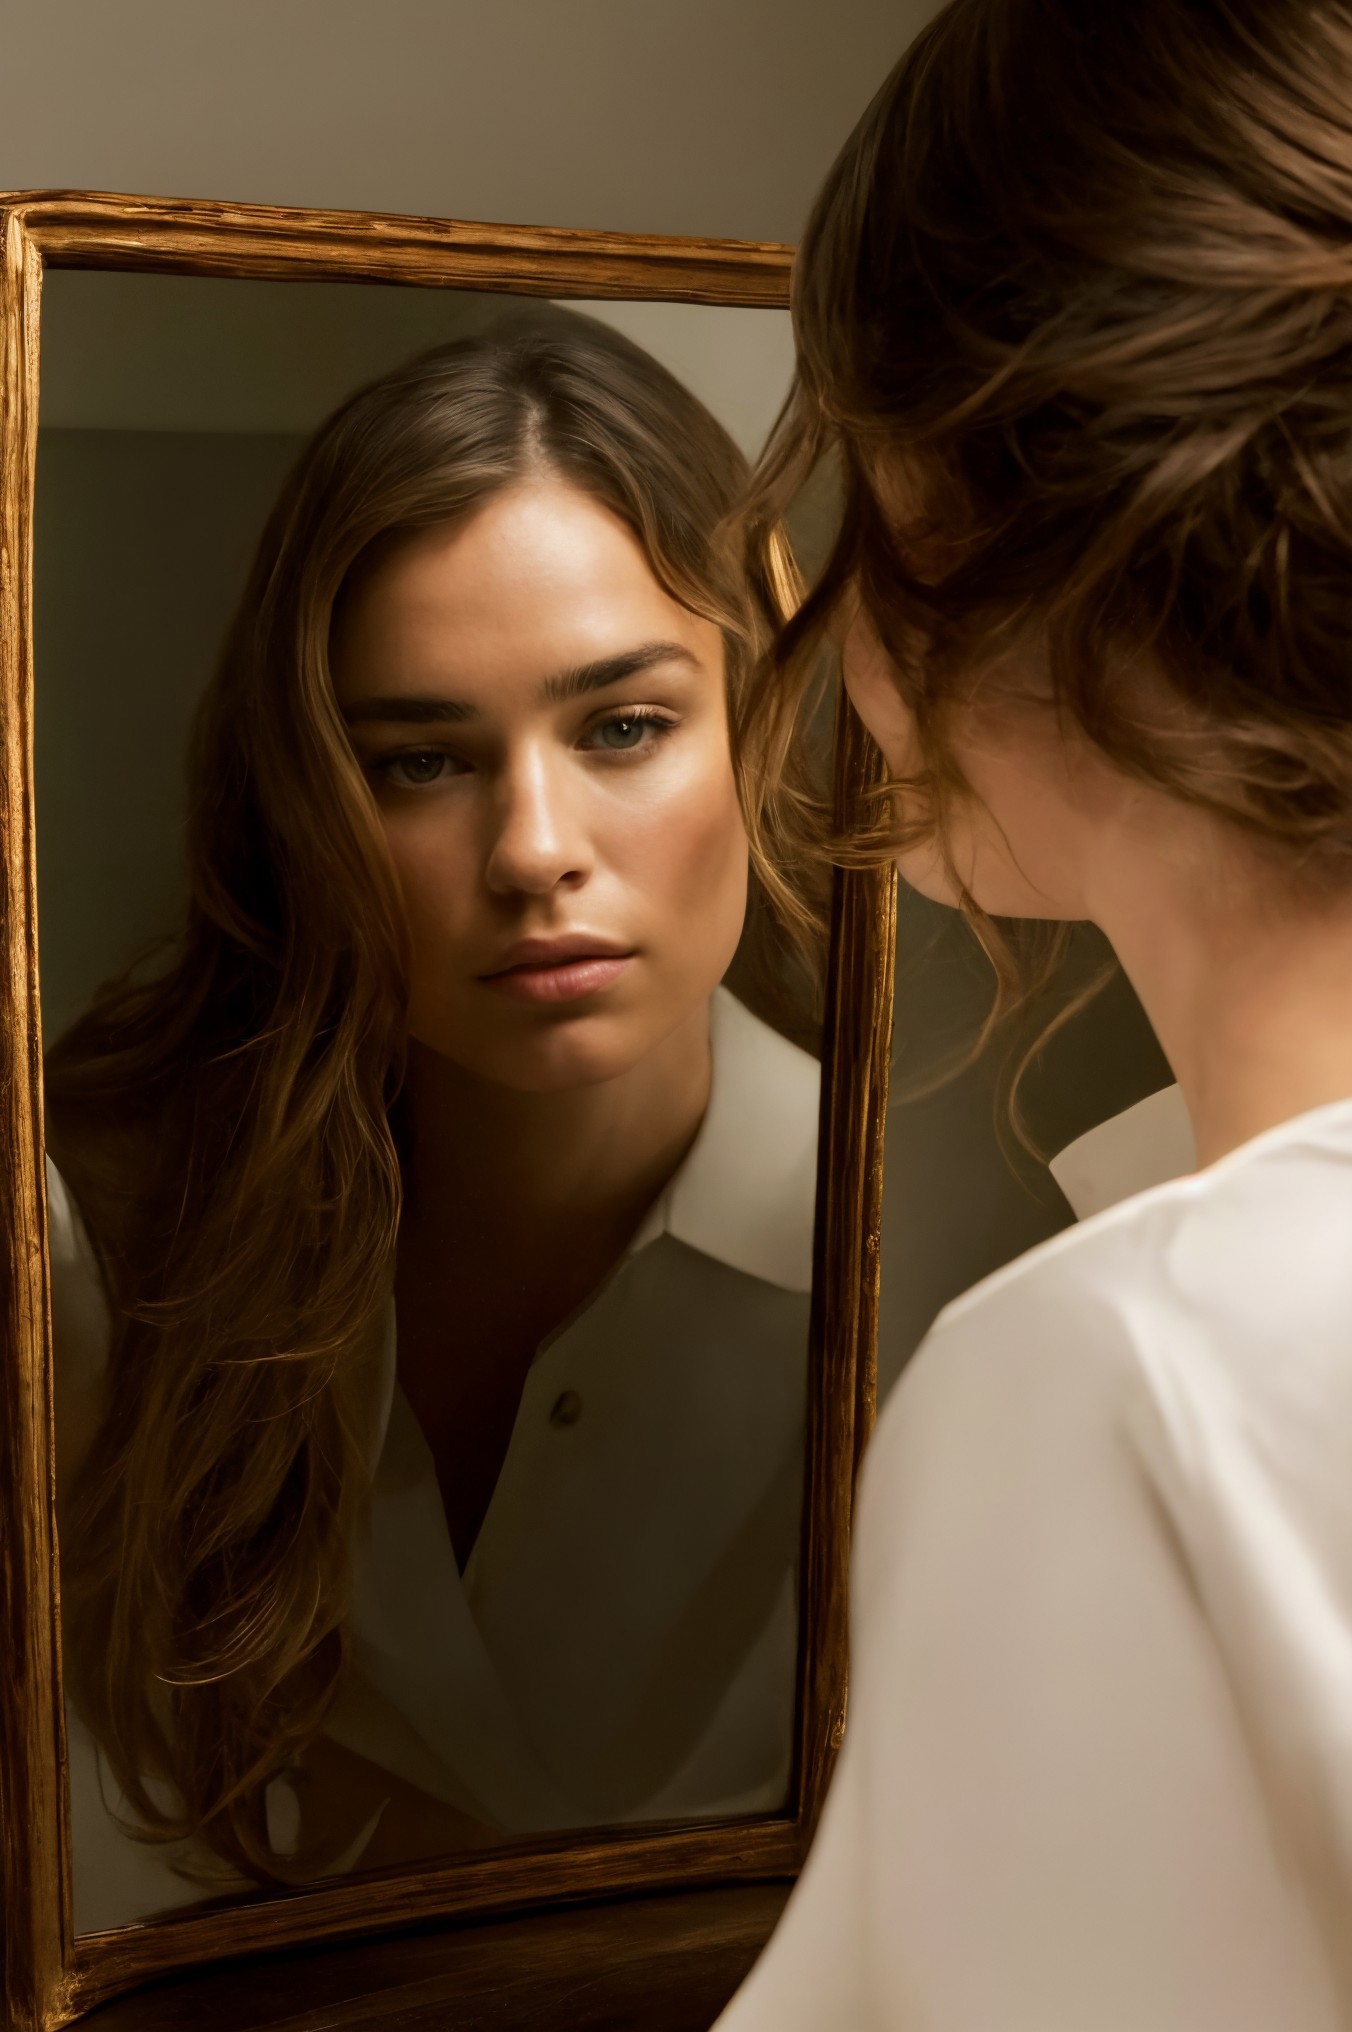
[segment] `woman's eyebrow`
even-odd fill
[[[545,679],[541,687],[541,697],[550,702],[562,701],[613,685],[662,663],[681,662],[698,669],[699,661],[690,650],[675,642],[654,641],[616,655],[583,664]]]
[[[652,641],[630,650],[572,667],[544,679],[540,687],[540,697],[547,702],[560,702],[615,685],[660,664],[678,662],[700,669],[699,659],[683,645],[670,641]],[[342,709],[348,725],[361,723],[440,724],[468,722],[478,716],[478,708],[468,701],[441,695],[387,693],[358,700]]]
[[[357,701],[343,708],[343,718],[349,725],[360,723],[399,723],[422,724],[431,722],[458,723],[475,718],[478,710],[467,702],[437,695],[383,694]]]

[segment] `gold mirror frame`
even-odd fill
[[[151,1977],[247,1954],[452,1917],[679,1886],[792,1878],[805,1852],[844,1727],[849,1523],[856,1467],[873,1419],[883,1130],[891,1025],[896,880],[885,873],[837,875],[832,918],[812,1310],[796,1768],[788,1809],[769,1818],[550,1840],[353,1880],[256,1903],[75,1938],[73,1931],[60,1643],[38,977],[33,751],[32,568],[42,272],[46,266],[273,279],[365,281],[539,295],[788,307],[792,250],[784,245],[492,226],[451,221],[43,191],[0,196],[3,242],[0,306],[0,1026],[0,1840],[4,2022],[18,2032],[49,2032]],[[845,821],[878,760],[849,707],[841,706],[836,753],[837,815]]]

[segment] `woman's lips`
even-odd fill
[[[523,963],[481,978],[484,985],[512,998],[537,1003],[565,1002],[593,995],[613,985],[627,967],[632,954],[590,954],[548,962]]]

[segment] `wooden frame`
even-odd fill
[[[791,1877],[804,1854],[844,1725],[848,1533],[855,1467],[872,1418],[882,1144],[890,1033],[895,883],[885,874],[837,877],[827,1029],[814,1288],[798,1768],[789,1811],[771,1819],[547,1842],[336,1884],[278,1899],[76,1938],[72,1928],[54,1505],[52,1391],[47,1285],[32,765],[32,558],[41,282],[45,265],[234,277],[382,282],[542,295],[652,299],[784,308],[788,301],[791,249],[771,244],[685,240],[57,192],[0,197],[0,743],[0,1463],[0,1807],[5,2023],[24,2032],[48,2032],[156,1974],[264,1950],[445,1918],[646,1889]],[[841,711],[836,791],[842,819],[870,774],[872,750],[852,714]]]

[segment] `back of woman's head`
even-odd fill
[[[342,1671],[352,1545],[370,1475],[369,1354],[379,1335],[400,1208],[400,1169],[389,1121],[404,1041],[404,947],[399,898],[377,811],[343,726],[329,672],[329,636],[346,580],[373,548],[421,526],[470,516],[495,493],[540,472],[574,483],[629,524],[664,589],[723,628],[734,696],[752,659],[756,621],[744,578],[720,530],[746,479],[746,461],[713,416],[657,362],[614,332],[574,314],[533,312],[430,353],[358,393],[324,425],[301,456],[269,521],[218,670],[198,716],[190,772],[188,921],[163,970],[112,982],[48,1055],[50,1143],[90,1225],[114,1306],[105,1413],[62,1525],[67,1658],[73,1685],[143,1830],[162,1839],[195,1832],[247,1874],[287,1873],[269,1845],[263,1799],[268,1778],[317,1731]]]
[[[951,0],[890,77],[836,165],[810,222],[795,278],[801,385],[766,467],[763,498],[773,502],[831,440],[844,458],[847,512],[834,559],[783,646],[786,668],[852,584],[881,631],[916,719],[938,813],[945,783],[944,704],[1009,641],[1032,630],[1044,645],[1062,709],[1124,769],[1239,824],[1313,877],[1352,873],[1352,9],[1329,0]]]

